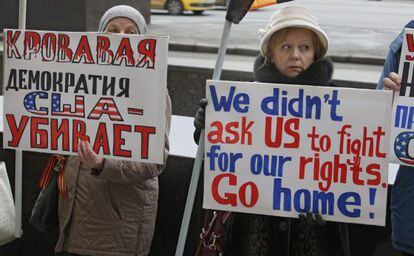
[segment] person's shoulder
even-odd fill
[[[389,47],[389,49],[393,54],[397,54],[401,48],[402,47],[403,39],[403,35],[404,31],[402,31],[392,42]]]
[[[407,23],[404,27],[404,28],[401,32],[393,41],[390,45],[390,47],[389,47],[392,53],[398,53],[398,52],[401,48],[403,40],[404,29],[407,28],[414,28],[414,20],[411,20],[411,21]]]

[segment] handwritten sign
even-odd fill
[[[72,155],[77,154],[78,140],[88,140],[96,153],[107,158],[111,158],[158,163],[163,163],[164,133],[168,39],[164,37],[91,33],[10,30],[4,30],[4,147],[24,150]]]
[[[414,72],[413,74],[414,66],[414,30],[410,29],[405,29],[402,46],[399,66],[399,70],[401,81],[401,87],[400,92],[395,94],[392,113],[392,119],[391,123],[392,127],[390,150],[390,162],[395,163],[414,166],[414,134],[413,130],[414,124],[414,103],[413,99],[414,95],[414,91],[412,87],[414,83]]]
[[[385,225],[389,139],[391,103],[391,92],[381,91],[320,87],[217,81],[208,81],[206,94],[208,102],[206,113],[204,208],[289,217],[297,217],[299,213],[313,212],[321,214],[325,220],[376,225]]]

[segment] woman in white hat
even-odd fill
[[[139,256],[148,255],[154,231],[158,196],[158,176],[165,167],[169,149],[168,138],[171,116],[171,102],[167,92],[165,115],[165,137],[164,164],[156,164],[108,159],[104,159],[95,153],[88,142],[80,142],[78,151],[80,156],[70,156],[67,160],[65,171],[65,177],[68,196],[59,196],[59,239],[56,246],[55,251],[59,252],[64,251],[64,255],[84,255]],[[118,5],[107,10],[100,20],[99,31],[104,32],[126,34],[146,34],[146,23],[140,12],[132,7],[124,5]]]
[[[278,8],[265,27],[259,30],[260,40],[260,53],[254,64],[254,80],[258,82],[292,84],[302,84],[318,86],[332,86],[333,63],[326,56],[329,43],[328,37],[319,25],[315,16],[306,8],[295,5]],[[347,224],[329,223],[324,223],[320,217],[310,214],[306,216],[300,216],[299,220],[293,219],[251,215],[244,215],[235,218],[235,230],[239,227],[246,228],[255,234],[241,238],[246,248],[239,248],[235,244],[229,247],[238,249],[234,252],[238,255],[281,255],[283,247],[285,252],[290,251],[290,255],[300,256],[307,255],[349,255]],[[251,251],[245,254],[244,251]]]
[[[254,69],[254,77],[256,81],[263,82],[270,82],[296,84],[331,85],[333,69],[332,62],[325,57],[328,49],[328,38],[324,31],[320,28],[316,19],[306,8],[299,6],[287,6],[279,9],[275,13],[264,28],[259,30],[260,38],[260,49],[261,55],[256,59]]]
[[[278,8],[265,27],[259,31],[260,37],[260,53],[254,64],[254,80],[258,82],[292,84],[302,84],[318,86],[332,86],[333,63],[326,57],[329,41],[327,35],[320,27],[317,20],[311,12],[302,6],[291,5]],[[315,216],[309,214],[300,216],[299,220],[237,213],[232,226],[232,233],[227,253],[231,255],[253,255],[258,256],[263,255],[293,255],[297,256],[312,255],[349,255],[347,224],[329,223],[325,224],[319,215]],[[197,142],[199,133],[204,126],[204,108],[207,103],[204,98],[200,103],[200,107],[196,114],[194,123],[196,127],[195,138]]]

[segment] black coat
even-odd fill
[[[325,223],[319,218],[315,221],[310,214],[307,218],[294,219],[250,214],[235,213],[234,218],[229,245],[226,255],[249,256],[265,256],[269,255],[276,256],[323,256],[327,255],[332,256],[345,256],[349,255],[348,233],[348,228],[347,224],[336,223],[332,222]],[[274,65],[268,62],[261,56],[258,56],[254,64],[254,81],[270,83],[297,84],[315,86],[335,86],[332,82],[333,66],[332,62],[328,59],[315,62],[307,69],[294,78],[290,78],[281,74]]]

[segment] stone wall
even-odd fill
[[[173,114],[193,117],[198,107],[198,103],[200,99],[205,97],[205,88],[206,80],[211,79],[213,74],[213,69],[191,67],[185,66],[175,66],[169,65],[168,70],[167,86],[171,97],[172,102]],[[253,73],[251,72],[235,71],[223,70],[221,80],[238,81],[252,81],[253,77]],[[361,88],[368,88],[373,89],[375,88],[375,84],[334,80],[334,83],[338,86],[342,87]]]

